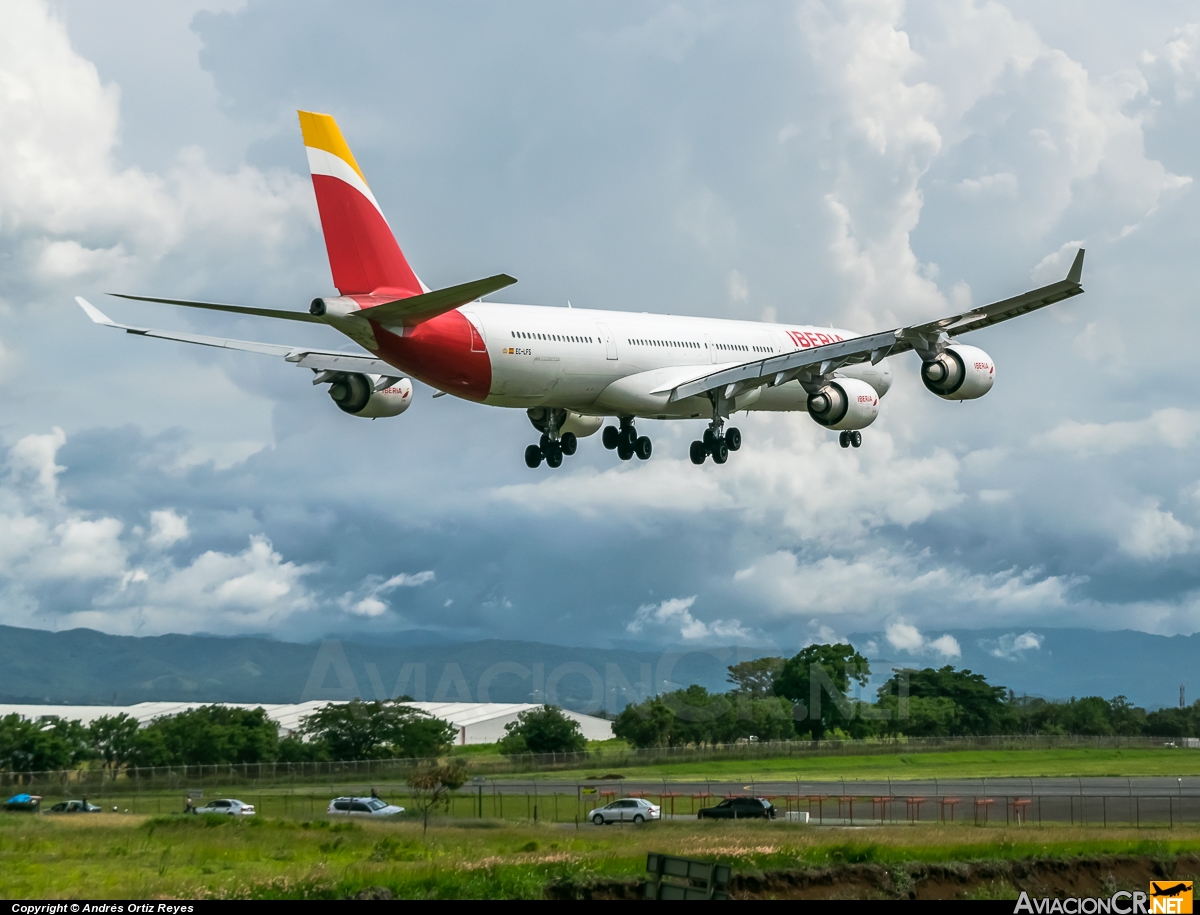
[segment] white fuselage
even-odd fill
[[[681,316],[479,302],[459,309],[483,336],[493,375],[486,404],[523,408],[554,406],[592,415],[625,415],[658,418],[711,418],[712,405],[699,396],[668,404],[670,388],[718,369],[858,336],[846,329]],[[754,388],[736,402],[737,410],[805,411],[807,394],[797,381],[774,387]],[[851,366],[840,374],[865,380],[882,396],[891,385],[891,373],[886,363]]]

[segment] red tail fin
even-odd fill
[[[333,117],[329,115],[300,111],[299,115],[334,283],[342,295],[377,294],[400,298],[420,294],[425,290],[406,260]]]

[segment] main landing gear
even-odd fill
[[[839,438],[839,443],[842,448],[846,448],[850,447],[859,448],[862,443],[862,436],[860,431],[841,431]]]
[[[729,452],[739,450],[742,442],[741,433],[735,426],[723,431],[723,422],[716,420],[706,429],[702,440],[693,442],[690,447],[689,455],[692,462],[697,465],[703,464],[708,456],[712,456],[715,463],[724,464],[728,459]]]
[[[562,464],[563,457],[575,454],[577,447],[577,437],[572,432],[563,433],[560,438],[552,438],[548,432],[542,434],[539,444],[530,444],[525,451],[525,461],[528,467],[532,469],[537,468],[544,459],[549,467],[556,468]]]
[[[638,436],[631,417],[621,417],[620,422],[620,428],[608,426],[603,429],[602,440],[604,447],[610,450],[616,450],[620,459],[626,462],[635,456],[641,460],[648,460],[652,453],[652,443],[648,436]]]

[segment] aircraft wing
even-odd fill
[[[870,361],[874,365],[884,358],[912,350],[930,351],[943,335],[953,337],[1001,322],[1055,303],[1083,292],[1081,284],[1084,249],[1079,249],[1066,278],[1062,280],[1017,296],[931,322],[899,328],[753,361],[713,372],[675,387],[669,399],[673,402],[725,388],[725,397],[732,397],[748,389],[764,385],[778,385],[797,378],[826,375],[842,366]]]
[[[319,371],[341,371],[388,376],[397,376],[397,370],[387,363],[368,355],[311,349],[304,347],[246,341],[124,325],[113,321],[91,303],[81,297],[76,297],[76,301],[94,323],[123,330],[127,333],[206,346],[278,356],[299,366]]]

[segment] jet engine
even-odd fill
[[[947,347],[944,352],[932,360],[923,362],[921,368],[921,377],[926,389],[945,400],[960,401],[980,398],[992,388],[995,375],[995,364],[985,351],[973,346],[954,344]]]
[[[867,427],[876,419],[879,409],[879,395],[871,385],[864,381],[851,378],[840,378],[829,382],[807,398],[807,409],[809,414],[819,425],[836,430],[859,430]]]
[[[340,409],[352,415],[368,418],[391,417],[402,413],[412,404],[412,385],[409,379],[401,378],[382,390],[376,390],[376,386],[383,376],[376,376],[354,373],[337,373],[330,381],[329,395]]]

